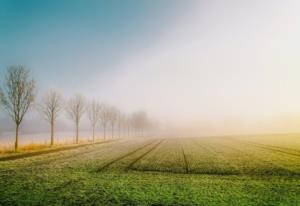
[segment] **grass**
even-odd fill
[[[290,205],[300,205],[300,163],[299,148],[295,147],[290,148],[276,143],[276,145],[263,141],[239,138],[215,138],[159,139],[133,139],[110,142],[105,144],[87,145],[67,150],[61,150],[50,153],[45,153],[28,157],[0,162],[0,205]],[[294,137],[292,141],[300,141]]]
[[[21,148],[16,152],[11,151],[2,153],[0,156],[0,161],[13,160],[19,159],[27,157],[30,157],[38,155],[51,153],[60,151],[64,151],[81,147],[83,147],[100,144],[106,143],[114,141],[117,141],[117,139],[113,140],[106,140],[100,141],[93,143],[88,143],[84,142],[79,144],[61,145],[55,145],[51,147],[52,146],[46,145],[31,145],[33,144],[27,145]]]

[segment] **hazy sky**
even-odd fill
[[[6,67],[11,64],[24,64],[32,70],[32,74],[38,81],[40,97],[46,89],[56,88],[62,91],[66,97],[80,92],[89,98],[96,98],[102,101],[110,102],[127,112],[143,108],[154,118],[159,119],[162,124],[168,124],[204,134],[273,131],[296,131],[300,126],[300,1],[294,0],[200,0],[196,1],[154,0],[71,1],[62,0],[34,1],[0,0],[0,71],[2,76]]]

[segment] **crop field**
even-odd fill
[[[280,140],[280,136],[230,137],[183,138],[147,138],[123,139],[95,144],[85,145],[71,149],[48,152],[24,156],[18,154],[10,159],[8,154],[0,156],[0,205],[296,205],[300,205],[300,136],[286,135]]]

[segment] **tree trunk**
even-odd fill
[[[112,123],[111,129],[113,130],[111,132],[112,136],[112,140],[114,137],[114,125]]]
[[[19,126],[17,123],[16,128],[15,141],[15,152],[19,151],[18,150],[18,146],[19,136]]]
[[[93,132],[92,130],[93,134],[93,144],[95,141],[95,126],[93,126]]]
[[[79,125],[80,124],[76,123],[76,144],[80,143],[79,142]]]
[[[55,145],[54,144],[54,120],[52,117],[51,122],[51,146]]]
[[[104,141],[106,138],[106,126],[104,126],[103,129],[104,137]]]

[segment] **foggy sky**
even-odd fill
[[[0,16],[0,23],[5,24],[0,30],[0,66],[2,75],[6,66],[12,64],[24,64],[31,70],[39,85],[39,98],[48,89],[57,88],[68,98],[76,93],[82,93],[89,99],[96,99],[114,104],[127,113],[144,108],[164,129],[182,135],[196,135],[273,132],[298,132],[300,124],[300,2],[296,0],[230,1],[162,1],[130,1],[126,4],[114,0],[112,4],[78,1],[47,2],[47,6],[37,5],[37,1],[30,1],[32,5],[25,7],[22,15],[32,14],[26,20],[17,15],[19,1],[3,1],[1,10],[8,11]],[[30,122],[39,122],[39,115],[28,116],[26,126],[30,127]],[[64,113],[60,121],[65,125],[70,125]],[[2,122],[7,122],[5,115],[1,114]],[[41,127],[47,128],[46,122]]]

